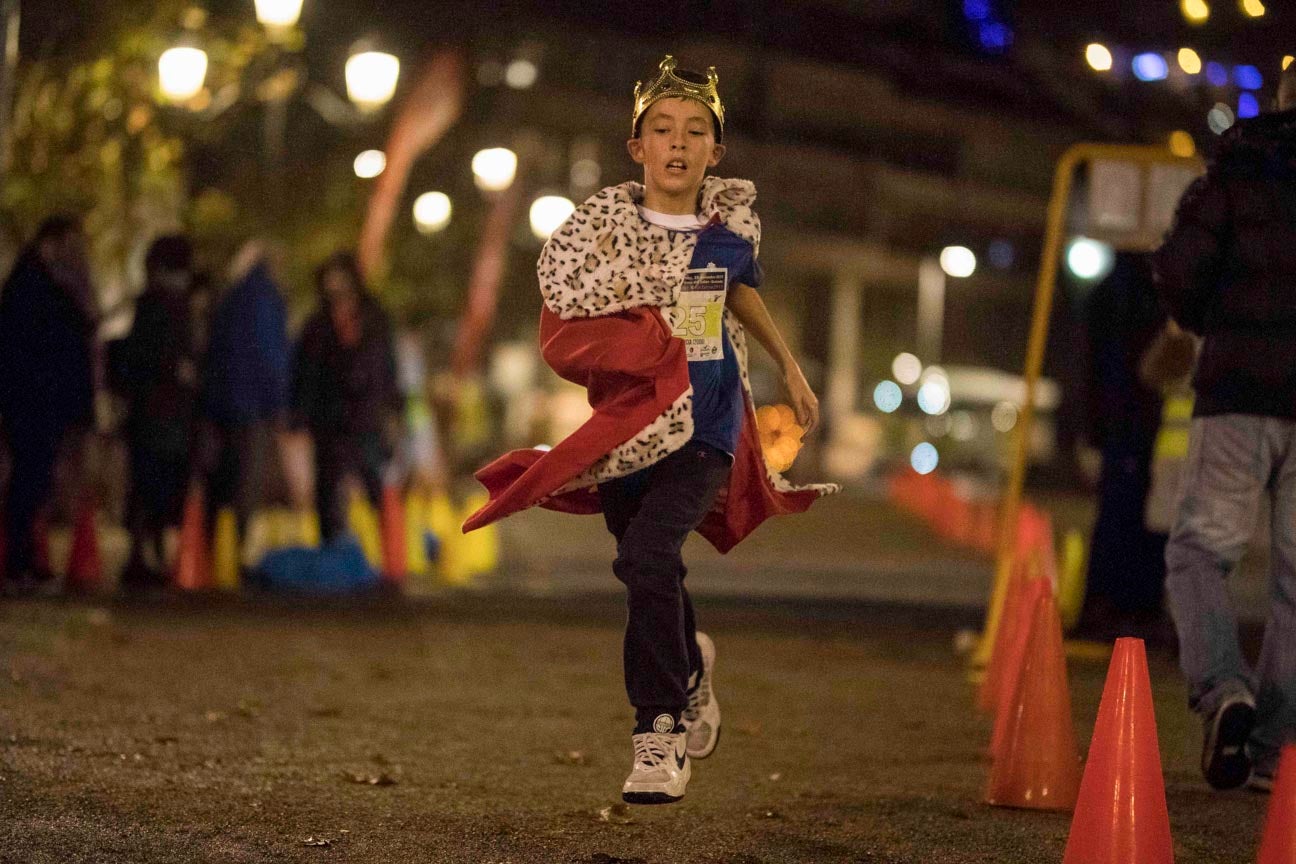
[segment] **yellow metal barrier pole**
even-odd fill
[[[1084,152],[1084,144],[1069,149],[1059,161],[1055,172],[1047,216],[1046,231],[1036,289],[1024,376],[1025,384],[1024,404],[1014,430],[1013,455],[1008,482],[1001,501],[994,580],[983,634],[971,656],[970,664],[981,669],[988,664],[1005,603],[1015,541],[1015,530],[1029,449],[1029,433],[1033,421],[1036,387],[1042,366],[1055,283],[1074,171]]]
[[[1197,157],[1182,157],[1156,146],[1093,144],[1082,143],[1073,146],[1064,153],[1056,167],[1048,210],[1044,245],[1036,289],[1024,376],[1025,400],[1014,433],[1014,452],[1008,481],[1002,497],[994,578],[984,631],[969,660],[973,667],[982,668],[988,663],[1006,598],[1015,540],[1015,527],[1020,506],[1029,451],[1030,432],[1034,417],[1036,388],[1041,373],[1057,273],[1064,237],[1066,216],[1076,168],[1081,164],[1093,159],[1132,162],[1145,166],[1155,164],[1179,164],[1203,170],[1202,160]]]

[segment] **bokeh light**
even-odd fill
[[[1181,69],[1186,73],[1190,75],[1194,75],[1198,74],[1202,71],[1203,65],[1200,57],[1195,50],[1186,47],[1179,50],[1177,56],[1178,63]]]
[[[944,248],[940,254],[939,261],[941,268],[947,275],[957,278],[965,278],[974,274],[976,267],[976,258],[974,253],[965,246],[949,246]]]
[[[1203,0],[1181,0],[1180,6],[1182,14],[1187,21],[1192,24],[1201,24],[1207,21],[1210,15],[1210,9],[1208,4]]]
[[[508,87],[515,89],[528,89],[534,85],[538,77],[538,67],[528,59],[516,59],[507,65],[504,75],[504,80]]]
[[[922,364],[918,357],[911,353],[903,352],[894,357],[891,367],[893,375],[900,384],[908,386],[914,384],[922,374]]]
[[[945,413],[949,409],[951,402],[951,391],[948,378],[940,367],[929,367],[924,374],[917,395],[917,401],[920,409],[925,413],[931,415],[937,415]]]
[[[1208,112],[1207,121],[1209,127],[1215,134],[1220,135],[1232,127],[1235,121],[1234,113],[1230,107],[1222,103],[1218,103]]]
[[[1168,141],[1168,146],[1173,155],[1183,158],[1190,158],[1196,155],[1196,147],[1195,142],[1191,134],[1183,130],[1176,130],[1170,134]]]
[[[922,475],[928,474],[935,470],[939,462],[939,454],[935,446],[928,442],[921,442],[912,449],[910,456],[910,464],[915,472]]]
[[[1259,103],[1255,95],[1249,92],[1245,92],[1239,95],[1237,115],[1239,119],[1253,118],[1259,115],[1260,111]]]
[[[492,192],[503,191],[511,185],[515,177],[517,168],[517,155],[507,148],[488,148],[480,151],[474,155],[471,165],[476,185],[482,190]]]
[[[382,174],[386,166],[386,157],[382,150],[369,149],[362,152],[356,156],[353,165],[356,176],[362,179],[372,179]]]
[[[1261,90],[1264,85],[1263,76],[1257,66],[1246,64],[1235,66],[1232,72],[1232,78],[1235,84],[1241,89],[1255,91]]]
[[[1253,18],[1258,18],[1263,16],[1267,12],[1266,8],[1261,0],[1240,0],[1240,7],[1244,14]]]
[[[344,67],[348,96],[363,111],[374,111],[386,104],[394,94],[399,77],[400,65],[398,58],[391,54],[375,51],[362,51],[351,56]]]
[[[1210,84],[1216,87],[1223,87],[1228,85],[1229,81],[1229,72],[1228,67],[1221,63],[1212,61],[1206,64],[1206,77]]]
[[[451,218],[452,210],[452,204],[450,198],[444,193],[436,191],[424,193],[419,196],[414,203],[413,212],[416,225],[420,232],[426,234],[436,233],[446,227]]]
[[[1010,432],[1017,423],[1019,411],[1017,406],[1011,401],[1000,401],[993,408],[991,414],[991,424],[996,431],[1003,433]]]
[[[538,198],[532,203],[529,215],[532,232],[536,238],[543,241],[548,240],[554,231],[563,224],[574,211],[576,205],[569,199],[562,196],[549,195]]]
[[[1066,259],[1068,268],[1075,277],[1082,280],[1093,281],[1103,278],[1110,272],[1114,264],[1114,250],[1109,244],[1086,237],[1079,237],[1072,241],[1067,250]]]
[[[1091,43],[1086,47],[1085,58],[1090,67],[1096,71],[1104,72],[1111,70],[1113,63],[1113,58],[1109,48],[1099,43]]]
[[[901,388],[894,381],[884,380],[877,385],[873,392],[873,399],[878,410],[888,414],[892,413],[900,407],[903,398]]]
[[[172,47],[162,53],[158,62],[159,81],[161,89],[167,99],[178,102],[188,101],[202,90],[208,66],[208,55],[201,49],[189,46]]]
[[[1164,80],[1168,75],[1168,65],[1165,59],[1161,54],[1147,52],[1135,56],[1131,64],[1134,75],[1141,81],[1150,82]]]

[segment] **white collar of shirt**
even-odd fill
[[[700,214],[667,214],[652,210],[640,204],[636,206],[641,217],[652,224],[674,231],[689,231],[701,229],[706,226],[707,220]]]

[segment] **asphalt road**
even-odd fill
[[[693,862],[743,864],[762,862],[1060,862],[1069,829],[1069,815],[997,809],[981,804],[988,722],[976,714],[962,668],[950,650],[950,632],[968,621],[960,611],[847,604],[701,600],[698,618],[719,646],[716,687],[724,711],[724,737],[713,758],[697,764],[685,801],[666,807],[625,809],[617,793],[630,763],[630,710],[625,704],[619,659],[623,608],[614,599],[448,594],[418,603],[318,603],[170,600],[146,605],[78,605],[46,600],[0,604],[0,862],[581,862]],[[1178,864],[1252,860],[1266,799],[1244,792],[1212,794],[1196,774],[1199,733],[1171,658],[1153,654],[1152,670],[1165,778]],[[1070,675],[1078,741],[1087,747],[1105,670],[1104,663],[1071,661]]]

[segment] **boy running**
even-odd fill
[[[533,450],[511,452],[477,473],[492,500],[465,523],[465,532],[534,504],[573,514],[601,512],[618,545],[612,571],[627,587],[628,613],[624,647],[625,684],[635,715],[632,769],[623,786],[623,800],[644,805],[682,799],[694,759],[709,757],[720,736],[720,711],[712,685],[716,647],[704,633],[697,632],[680,549],[695,528],[724,553],[770,515],[805,511],[818,496],[838,491],[833,483],[794,488],[763,463],[747,379],[745,329],[776,359],[799,423],[809,430],[819,423],[817,400],[757,293],[763,276],[757,257],[760,232],[751,182],[705,176],[724,157],[724,113],[713,68],[703,75],[679,69],[668,54],[649,86],[636,85],[629,153],[643,169],[643,181],[606,188],[586,201],[548,241],[537,265],[542,294],[541,347],[546,360],[562,376],[586,386],[595,416],[548,452]]]

